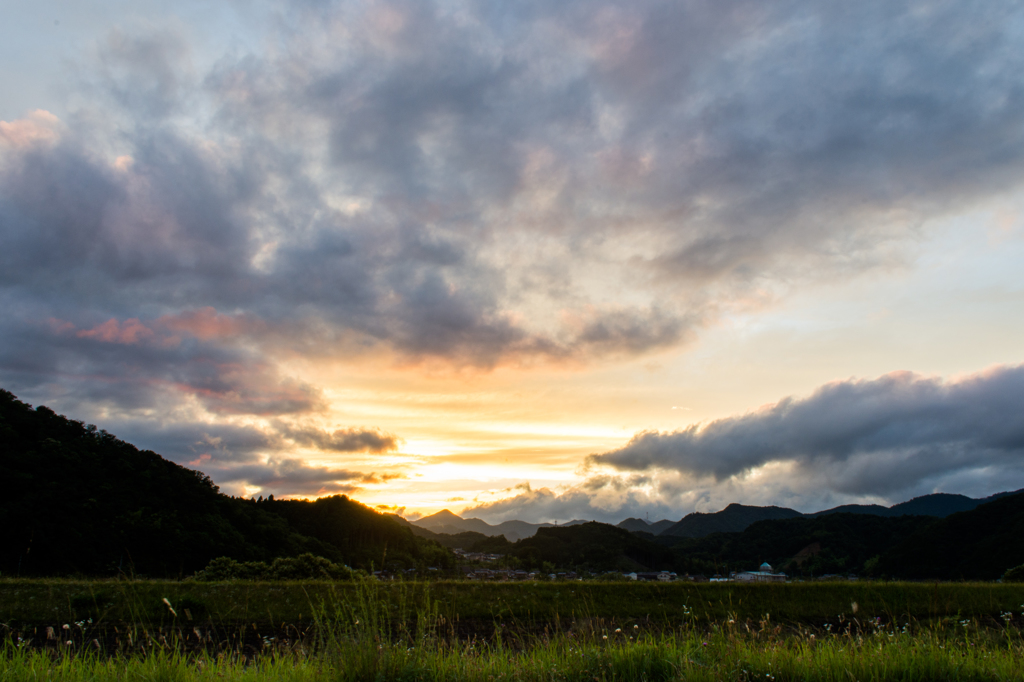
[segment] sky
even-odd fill
[[[891,504],[934,491],[983,496],[1024,486],[1024,7],[1013,1],[740,1],[214,0],[0,2],[0,386],[33,405],[43,404],[208,475],[229,495],[314,497],[339,493],[412,519],[446,508],[493,522],[679,518],[736,502],[817,510],[852,502]]]

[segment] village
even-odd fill
[[[596,575],[586,574],[582,571],[532,570],[517,569],[499,566],[506,557],[502,554],[471,552],[456,548],[454,552],[460,559],[459,573],[468,580],[491,581],[576,580],[591,579],[648,582],[728,582],[751,583],[783,583],[791,581],[787,573],[775,571],[766,561],[755,570],[730,572],[727,576],[716,574],[710,577],[702,575],[679,574],[669,571],[641,571],[623,572],[611,571]],[[823,574],[813,580],[857,580],[857,575]]]

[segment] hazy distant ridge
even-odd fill
[[[538,528],[547,527],[553,527],[557,524],[547,523],[535,524],[517,520],[511,520],[495,525],[491,525],[478,518],[472,518],[464,519],[446,509],[432,515],[413,521],[413,525],[436,533],[453,535],[465,532],[476,532],[488,536],[495,536],[502,535],[508,540],[512,542],[535,535]],[[578,525],[587,521],[581,520],[574,520],[558,525],[565,526]]]
[[[1015,493],[1003,492],[988,497],[977,499],[958,494],[936,493],[922,496],[891,506],[850,504],[807,514],[789,508],[773,506],[759,507],[734,503],[717,512],[710,513],[694,512],[677,521],[661,520],[651,523],[641,518],[628,518],[615,525],[630,532],[641,532],[664,536],[697,538],[720,532],[741,532],[757,521],[797,518],[814,518],[837,513],[864,514],[889,518],[908,515],[929,516],[943,518],[955,513],[972,510],[980,505]],[[470,531],[493,537],[503,535],[511,542],[534,536],[538,528],[553,527],[557,524],[545,523],[536,524],[515,520],[492,525],[478,518],[463,519],[447,509],[411,523],[415,526],[436,533],[453,535]],[[559,526],[578,525],[587,521],[573,520]]]

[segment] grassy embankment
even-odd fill
[[[0,581],[0,617],[11,626],[37,624],[10,639],[0,666],[0,679],[123,680],[134,679],[187,680],[228,679],[267,680],[753,680],[991,680],[1024,679],[1024,645],[1017,625],[1024,621],[1024,586],[984,584],[797,584],[793,585],[479,584],[194,584],[147,582]],[[218,625],[259,631],[257,623],[285,625],[253,644],[215,632]],[[459,634],[459,621],[489,618],[491,635]],[[106,610],[82,619],[87,597]],[[184,614],[185,604],[202,605],[206,615]],[[115,629],[115,639],[92,636]]]

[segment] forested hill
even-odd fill
[[[172,463],[151,451],[142,451],[102,430],[66,418],[43,406],[34,409],[0,388],[0,466],[5,484],[0,503],[0,574],[5,575],[111,575],[129,573],[168,577],[192,574],[216,557],[227,556],[241,561],[266,560],[308,552],[355,567],[380,566],[383,561],[395,566],[450,565],[453,555],[432,541],[417,537],[391,519],[343,496],[307,501],[255,501],[225,496],[205,474]]]
[[[971,510],[953,514],[931,524],[921,532],[908,537],[881,558],[880,570],[886,573],[912,579],[960,580],[964,579],[985,580],[998,578],[1008,568],[1024,564],[1024,493],[1005,495]]]
[[[750,506],[733,503],[717,513],[705,513],[693,512],[663,531],[658,535],[696,538],[718,533],[740,532],[758,521],[797,518],[803,516],[800,512],[787,508],[772,506],[764,507]]]

